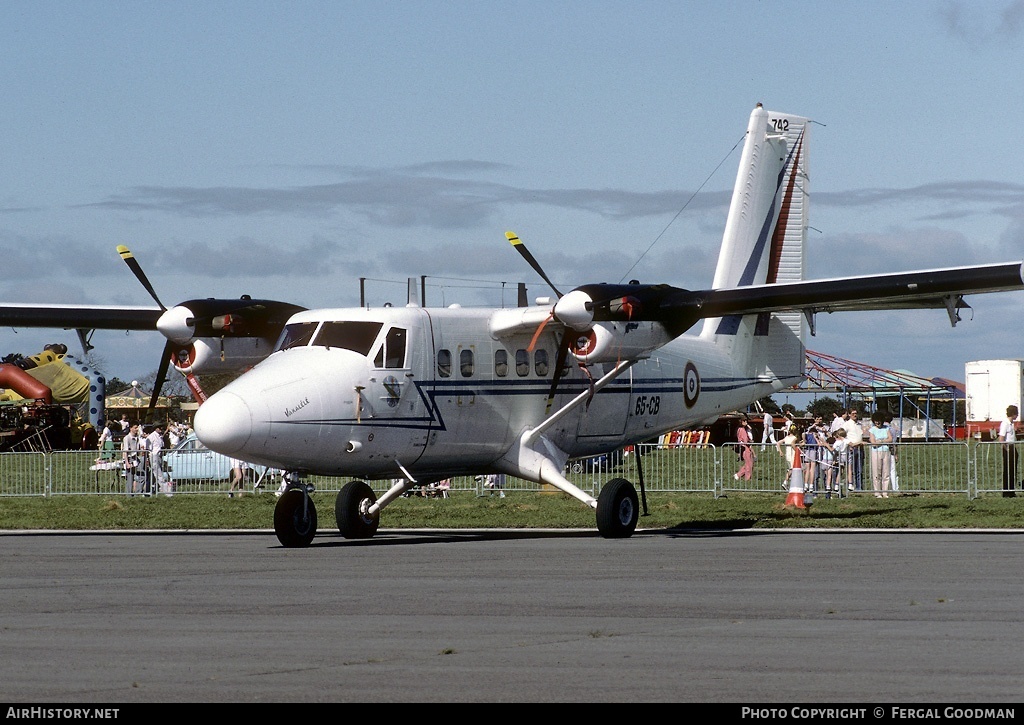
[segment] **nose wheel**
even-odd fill
[[[278,500],[274,514],[274,526],[276,535],[283,546],[291,548],[308,547],[312,541],[317,531],[317,511],[307,488],[300,487],[289,487]]]

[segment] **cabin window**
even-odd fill
[[[535,371],[538,376],[542,377],[546,377],[548,373],[548,352],[544,349],[537,349],[535,352]]]
[[[460,351],[460,372],[463,377],[469,377],[473,375],[474,369],[474,355],[472,350],[468,349],[464,349]]]
[[[374,363],[376,367],[392,369],[405,367],[406,347],[406,329],[394,327],[388,330],[384,343],[378,351]]]
[[[437,373],[439,377],[450,378],[452,367],[452,359],[451,352],[446,349],[440,349],[437,354]]]
[[[314,345],[330,348],[340,348],[350,350],[367,356],[383,325],[379,322],[345,321],[328,321],[323,323],[313,342]]]
[[[529,362],[529,353],[524,349],[518,349],[516,352],[516,372],[519,377],[524,377],[528,375],[530,367]]]
[[[494,368],[495,374],[499,377],[505,377],[508,373],[508,352],[502,348],[495,351],[494,362]]]
[[[296,347],[306,346],[312,337],[319,322],[303,322],[297,323],[287,324],[282,332],[276,345],[274,350],[284,350]]]

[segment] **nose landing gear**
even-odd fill
[[[278,500],[274,514],[274,526],[276,535],[283,546],[290,548],[309,547],[317,531],[317,511],[310,495],[314,489],[312,484],[304,485],[299,482],[297,474],[289,472],[285,474],[288,487]]]

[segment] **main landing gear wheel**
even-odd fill
[[[599,496],[596,516],[598,529],[603,538],[627,538],[632,535],[637,525],[639,514],[639,501],[635,488],[627,479],[617,478],[608,482],[602,489]]]
[[[361,481],[351,481],[343,487],[337,496],[335,510],[337,526],[342,536],[348,539],[361,539],[372,538],[376,533],[379,523],[379,511],[372,515],[367,512],[368,508],[377,501],[376,496],[370,486]]]
[[[308,493],[297,488],[289,488],[279,499],[276,505],[274,515],[274,526],[276,535],[283,546],[291,548],[302,547],[308,547],[312,541],[317,531],[317,515],[315,505]]]

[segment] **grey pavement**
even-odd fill
[[[0,701],[29,703],[268,702],[480,702],[1015,703],[1024,692],[1024,532],[755,531],[727,532],[641,531],[628,540],[604,540],[591,531],[381,531],[374,540],[353,542],[322,532],[309,549],[282,549],[272,532],[0,534]]]

